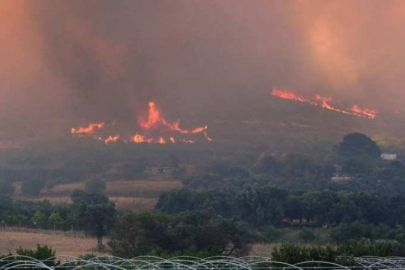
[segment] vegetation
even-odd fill
[[[1,182],[3,195],[11,195],[10,183],[21,182],[21,192],[35,197],[46,187],[87,179],[84,191],[74,191],[71,195],[72,202],[62,205],[52,205],[48,202],[24,202],[4,197],[0,198],[0,220],[10,226],[18,226],[65,230],[82,230],[97,239],[97,249],[104,249],[103,238],[109,236],[109,247],[114,256],[131,257],[151,254],[163,256],[187,255],[204,256],[219,255],[246,255],[254,242],[275,243],[292,240],[298,243],[333,243],[346,248],[322,250],[317,248],[302,250],[287,246],[279,249],[279,256],[284,257],[283,252],[297,253],[298,258],[305,258],[318,252],[318,258],[330,258],[334,256],[359,254],[348,250],[353,241],[362,242],[352,250],[382,250],[367,247],[380,242],[397,252],[405,241],[405,231],[401,225],[405,223],[405,167],[401,160],[385,161],[380,159],[381,150],[377,144],[364,134],[353,133],[344,137],[342,142],[326,155],[306,155],[294,153],[269,154],[247,149],[220,149],[224,154],[209,158],[218,149],[191,147],[175,151],[174,146],[163,146],[152,151],[156,146],[141,145],[125,147],[117,144],[115,152],[97,145],[93,147],[97,158],[78,148],[74,157],[68,155],[62,168],[31,164],[24,170],[18,170],[16,166],[0,169]],[[139,177],[147,175],[159,177],[166,174],[182,181],[183,185],[176,189],[161,193],[154,212],[148,213],[135,213],[131,211],[116,211],[115,206],[105,194],[106,183],[124,178],[139,183]],[[324,236],[319,236],[319,230],[325,230]]]
[[[232,222],[219,217],[214,218],[210,213],[190,213],[179,215],[170,215],[159,213],[147,213],[135,214],[131,213],[126,215],[119,219],[111,234],[111,240],[109,244],[112,250],[112,254],[119,257],[130,258],[138,256],[152,254],[160,256],[189,255],[204,257],[219,255],[235,255],[239,256],[248,254],[252,241],[246,225],[242,222]]]

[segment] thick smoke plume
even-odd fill
[[[0,138],[31,137],[63,133],[71,126],[92,121],[111,121],[134,122],[138,113],[146,111],[149,99],[158,102],[164,111],[170,111],[175,118],[182,113],[192,117],[208,110],[212,117],[247,97],[268,93],[274,87],[288,88],[306,94],[318,93],[345,102],[379,109],[399,109],[405,100],[403,91],[405,64],[405,41],[402,37],[405,30],[405,2],[401,0],[384,1],[376,0],[343,0],[339,1],[311,0],[292,1],[242,0],[89,0],[85,1],[39,0],[2,0],[0,4],[0,68],[1,88],[0,126],[4,131]]]

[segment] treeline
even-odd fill
[[[71,197],[73,203],[69,204],[53,205],[48,201],[15,201],[6,197],[0,197],[0,218],[1,226],[10,226],[34,228],[47,229],[70,230],[85,230],[94,236],[105,235],[107,230],[111,228],[115,220],[116,214],[115,206],[111,203],[107,197],[102,194],[96,193],[89,193],[81,191],[74,191]]]
[[[272,186],[263,186],[255,185],[245,187],[238,191],[234,189],[224,190],[210,190],[200,191],[185,189],[166,192],[162,194],[156,206],[156,210],[168,213],[180,213],[190,211],[198,211],[209,210],[223,217],[246,222],[253,226],[298,222],[302,224],[323,225],[337,225],[341,223],[350,223],[356,221],[373,224],[385,223],[391,226],[405,223],[405,195],[399,195],[391,197],[381,196],[359,192],[321,190],[297,191],[291,192],[285,189]]]
[[[160,213],[129,213],[119,218],[116,223],[110,234],[110,240],[109,244],[112,254],[119,257],[128,258],[144,255],[154,255],[168,257],[184,255],[204,257],[223,255],[244,256],[249,254],[254,238],[250,233],[247,225],[243,222],[234,222],[212,214],[208,212],[194,212],[175,215],[171,215]]]

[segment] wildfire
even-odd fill
[[[280,98],[285,99],[301,102],[304,102],[309,103],[313,105],[316,105],[316,102],[313,102],[298,95],[290,91],[278,89],[273,89],[272,91],[272,95]]]
[[[357,105],[353,105],[350,109],[338,108],[332,105],[331,106],[332,98],[330,97],[324,97],[318,94],[313,99],[308,99],[298,95],[291,91],[274,88],[271,93],[274,96],[284,99],[300,102],[308,103],[314,106],[319,106],[325,109],[338,112],[345,114],[372,119],[376,117],[378,113],[376,110],[368,109],[362,109]]]
[[[120,135],[118,134],[114,136],[110,136],[106,139],[104,141],[106,144],[114,142],[114,143],[118,141],[120,139]]]
[[[164,127],[172,131],[174,131],[178,132],[182,134],[195,134],[200,133],[206,131],[208,127],[207,126],[199,127],[195,128],[191,130],[182,129],[180,126],[180,121],[178,121],[171,123],[161,116],[161,112],[157,109],[156,104],[153,102],[149,102],[149,114],[147,119],[146,121],[143,117],[138,118],[138,123],[143,129],[147,130],[156,128],[160,127]]]
[[[94,134],[97,129],[101,129],[104,128],[105,124],[104,122],[101,122],[97,123],[91,123],[87,126],[85,127],[71,128],[71,134]]]
[[[207,133],[209,127],[205,126],[198,127],[188,130],[180,127],[180,121],[170,122],[163,117],[161,111],[159,110],[154,102],[149,102],[148,114],[146,118],[140,117],[138,119],[138,125],[142,131],[138,131],[135,135],[127,139],[123,138],[117,132],[115,136],[103,136],[98,132],[106,126],[105,122],[96,123],[90,123],[87,127],[71,128],[71,135],[80,137],[84,136],[91,137],[102,140],[107,144],[111,143],[115,143],[119,141],[135,143],[154,143],[158,144],[177,143],[195,143],[195,141],[183,137],[188,137],[194,134],[202,133],[201,138],[203,138],[208,142],[212,142],[213,140]],[[114,122],[108,125],[109,129],[116,127]],[[167,136],[162,136],[163,134],[167,134]],[[159,134],[159,137],[154,135]],[[175,137],[180,136],[180,139]]]

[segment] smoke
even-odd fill
[[[207,110],[211,112],[213,117],[251,97],[267,93],[274,87],[288,88],[306,94],[318,93],[344,102],[379,109],[400,108],[405,99],[403,92],[405,63],[405,40],[401,38],[405,27],[405,3],[401,0],[384,1],[376,0],[339,1],[311,0],[292,1],[242,0],[114,0],[63,1],[59,0],[14,0],[0,2],[0,66],[1,90],[0,125],[4,131],[3,138],[30,136],[65,132],[70,126],[93,121],[118,121],[135,123],[137,114],[147,111],[147,101],[154,99],[162,109],[176,116],[183,111],[190,117]]]

